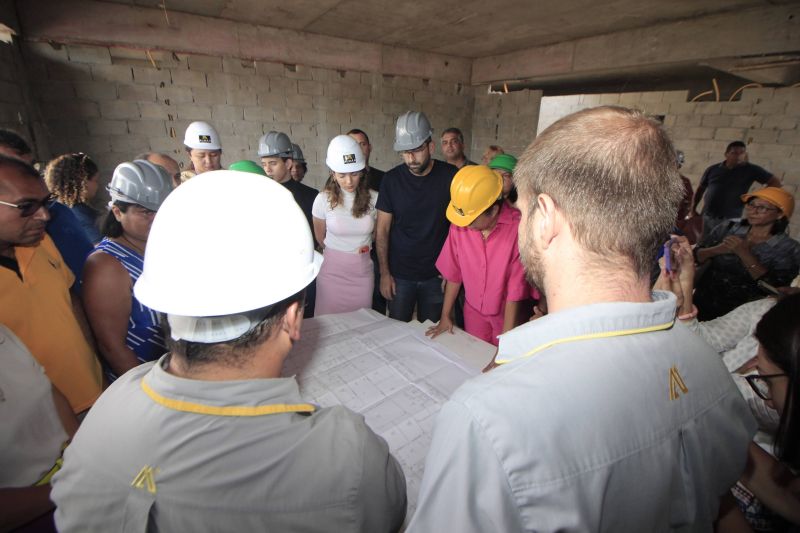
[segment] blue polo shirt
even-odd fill
[[[405,280],[420,281],[439,276],[435,264],[447,236],[450,224],[446,217],[446,209],[450,199],[450,184],[457,171],[457,167],[438,160],[433,160],[433,166],[429,174],[425,176],[413,175],[405,164],[401,164],[387,172],[382,181],[376,208],[393,216],[389,240],[389,266],[392,276]]]
[[[701,177],[700,187],[706,186],[704,214],[714,218],[724,219],[737,218],[741,216],[743,207],[740,196],[747,193],[755,180],[765,185],[771,176],[770,172],[757,165],[748,163],[731,168],[726,167],[724,162],[710,166]]]

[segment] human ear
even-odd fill
[[[286,311],[283,322],[283,326],[292,341],[298,341],[300,338],[300,333],[303,317],[304,309],[301,302],[299,301],[289,305]]]

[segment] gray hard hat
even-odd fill
[[[297,162],[302,163],[306,163],[303,152],[298,144],[292,143],[292,159]]]
[[[118,165],[114,171],[112,178],[107,188],[113,201],[119,201],[137,204],[152,211],[157,211],[164,200],[172,190],[172,181],[167,171],[160,166],[145,160],[136,160],[132,162],[124,162]]]
[[[284,132],[270,131],[259,139],[258,157],[284,157],[291,158],[293,150],[290,138]]]
[[[397,152],[416,149],[426,142],[431,137],[433,133],[430,123],[427,118],[423,113],[414,111],[408,111],[399,117],[396,124],[396,135],[393,149]]]

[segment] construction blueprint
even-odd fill
[[[488,362],[494,352],[493,347],[459,331],[461,345],[452,337],[445,344],[425,338],[423,325],[414,326],[385,317],[371,310],[362,309],[356,312],[318,317],[303,322],[301,339],[293,348],[284,365],[283,376],[296,376],[304,400],[323,407],[340,404],[362,414],[369,426],[386,440],[393,454],[401,464],[406,478],[408,498],[408,516],[413,515],[436,415],[444,402],[461,383],[479,373],[481,366],[467,361],[444,345],[461,346],[465,341],[471,347],[472,357]]]

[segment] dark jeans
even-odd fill
[[[374,271],[374,287],[372,299],[372,309],[386,316],[387,305],[387,301],[380,292],[380,270],[377,255],[374,248],[371,252],[371,257],[373,261]]]
[[[406,322],[410,322],[415,306],[417,309],[417,320],[424,322],[427,318],[434,322],[438,322],[441,316],[443,302],[442,279],[437,277],[421,281],[404,280],[395,278],[396,293],[393,299],[388,302],[389,317]]]

